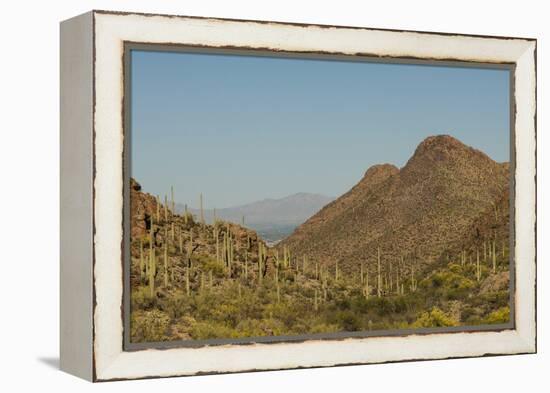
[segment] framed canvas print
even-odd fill
[[[206,18],[93,11],[61,23],[61,368],[91,381],[191,375],[527,353],[536,352],[536,40],[528,39]]]

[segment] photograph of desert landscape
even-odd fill
[[[131,343],[317,335],[332,333],[394,331],[413,329],[501,325],[510,322],[510,75],[507,69],[380,63],[334,60],[134,50],[131,56],[131,165],[128,178],[130,202],[129,286],[130,302],[129,331]]]

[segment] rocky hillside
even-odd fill
[[[140,184],[131,178],[131,253],[133,262],[131,272],[132,285],[146,284],[150,286],[153,293],[173,288],[181,288],[187,285],[186,269],[188,265],[195,263],[198,272],[206,272],[210,269],[204,268],[205,261],[214,258],[221,264],[219,270],[223,270],[223,278],[232,276],[242,269],[242,260],[249,260],[248,273],[251,277],[257,273],[253,261],[257,260],[258,248],[266,245],[255,232],[233,223],[220,221],[215,225],[198,222],[193,215],[181,215],[173,213],[170,203],[163,203],[152,195],[142,192]],[[227,263],[227,239],[231,239],[231,261],[239,261],[239,263]],[[154,280],[150,279],[149,265],[151,261],[151,255],[155,257]],[[196,286],[200,283],[200,277],[191,276],[189,280],[190,284]],[[158,281],[168,284],[161,287],[149,283]],[[165,267],[164,262],[165,254],[167,262]],[[216,282],[217,275],[211,279]]]
[[[508,180],[508,165],[495,162],[482,152],[465,145],[451,136],[443,135],[426,138],[418,147],[405,166],[401,169],[389,164],[372,166],[350,191],[326,206],[302,225],[289,237],[282,242],[281,247],[288,246],[297,256],[306,255],[313,260],[319,260],[332,265],[338,263],[343,270],[354,271],[362,261],[369,266],[376,265],[379,248],[383,260],[398,262],[402,259],[405,266],[415,265],[420,270],[439,260],[443,254],[466,247],[473,249],[495,235],[491,232],[489,223],[494,215],[494,206],[498,205],[501,212],[497,234],[499,245],[507,238],[507,221],[502,220],[507,210],[504,206],[507,200]]]

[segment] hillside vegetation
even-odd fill
[[[163,200],[143,192],[136,180],[131,183],[131,342],[271,336],[371,330],[454,326],[504,323],[509,321],[509,205],[507,167],[449,137],[437,137],[424,141],[402,170],[388,165],[372,167],[351,191],[329,204],[276,247],[269,247],[255,232],[239,225],[217,219],[207,225],[203,212],[175,214],[173,190]]]

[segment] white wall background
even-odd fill
[[[547,391],[549,386],[550,342],[547,337],[549,321],[546,259],[549,254],[549,210],[544,202],[549,196],[548,168],[550,156],[545,156],[550,139],[545,132],[544,121],[549,108],[544,99],[549,87],[544,70],[550,66],[548,12],[543,1],[440,1],[411,0],[374,2],[341,0],[328,2],[320,1],[278,0],[260,1],[234,0],[228,1],[200,0],[174,1],[166,0],[36,1],[19,0],[4,3],[0,13],[0,265],[0,390],[5,392],[43,389],[59,391],[145,391],[258,392],[314,391],[319,392],[353,391],[454,392],[494,391],[498,392]],[[93,385],[58,371],[58,228],[59,149],[58,144],[59,22],[92,9],[102,9],[312,23],[494,35],[538,37],[538,175],[539,186],[538,227],[538,312],[539,354],[519,356],[348,367],[110,383]]]

